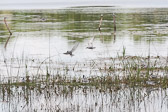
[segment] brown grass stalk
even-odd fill
[[[101,15],[101,17],[98,30],[100,31],[101,34],[101,26],[103,18],[103,15]]]
[[[10,34],[11,36],[12,34],[12,32],[10,30],[6,21],[6,17],[4,17],[4,22]]]
[[[114,36],[116,32],[116,24],[115,19],[115,15],[113,13],[113,23],[114,27],[113,25],[114,29]]]
[[[11,36],[10,34],[5,44],[4,48],[6,49],[8,43]]]

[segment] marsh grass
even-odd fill
[[[101,87],[102,85],[108,87],[112,87],[110,86],[117,87],[122,85],[125,86],[138,86],[147,87],[151,86],[156,87],[164,87],[164,88],[168,86],[168,77],[166,76],[162,76],[154,77],[147,75],[143,75],[139,73],[144,70],[145,70],[144,68],[140,69],[141,68],[137,68],[130,66],[133,68],[130,70],[129,68],[129,71],[130,75],[120,76],[114,76],[110,75],[102,76],[93,76],[85,78],[79,77],[80,78],[75,77],[58,75],[51,76],[53,75],[48,75],[48,71],[47,74],[43,76],[37,77],[34,76],[30,78],[31,77],[27,75],[26,77],[15,77],[8,79],[8,81],[7,83],[3,83],[1,82],[0,86],[33,86],[33,87],[38,85],[39,84],[55,85],[74,86],[90,86]],[[165,68],[151,68],[148,70],[160,69],[167,69],[167,67]],[[147,70],[145,74],[149,74],[149,72]],[[154,84],[149,84],[148,82],[152,82]],[[109,72],[113,71],[113,72],[115,71],[110,69]],[[134,70],[134,72],[132,71],[131,70]],[[126,69],[128,69],[127,67]],[[136,74],[133,74],[134,73]],[[18,80],[19,79],[21,80]]]
[[[107,96],[110,94],[112,100],[109,101],[111,103],[114,105],[109,110],[118,106],[115,106],[119,103],[120,97],[125,98],[129,98],[123,101],[135,102],[137,101],[141,102],[145,102],[145,99],[149,97],[151,92],[159,90],[165,90],[168,86],[168,78],[166,74],[168,67],[163,63],[166,58],[156,57],[151,57],[150,61],[150,69],[148,63],[148,57],[129,56],[124,55],[114,58],[109,58],[107,62],[102,62],[101,66],[96,60],[93,60],[88,63],[82,65],[87,66],[92,70],[96,69],[100,72],[100,76],[95,75],[91,76],[72,76],[67,73],[71,71],[76,72],[81,65],[82,67],[81,63],[76,63],[70,65],[66,64],[62,70],[66,72],[55,72],[55,67],[51,68],[49,73],[49,66],[47,62],[43,61],[44,63],[38,62],[40,67],[36,67],[38,72],[34,71],[35,75],[31,75],[30,69],[30,65],[28,61],[19,62],[19,66],[25,64],[24,68],[25,76],[19,77],[19,74],[15,77],[9,76],[11,77],[1,78],[0,85],[0,94],[2,97],[2,102],[6,102],[12,105],[12,99],[14,102],[13,107],[8,110],[42,111],[56,111],[78,110],[82,111],[85,109],[82,105],[77,103],[73,104],[73,96],[75,97],[79,96],[76,94],[82,94],[86,97],[93,94],[96,95],[93,98],[99,93],[101,94],[98,96]],[[99,107],[103,108],[107,107],[105,101],[108,101],[107,99],[101,99],[102,105],[98,100],[93,100],[95,107],[92,105],[88,105],[89,108],[94,108],[93,110]],[[34,99],[32,98],[37,98],[37,100],[43,99],[46,102],[44,107],[43,102],[40,102],[37,108],[33,104]],[[22,107],[17,107],[15,103],[16,101],[15,97],[17,97],[19,102],[25,103]],[[146,94],[141,93],[141,88],[146,88]],[[71,104],[67,104],[68,99],[70,99]],[[160,71],[164,73],[163,75],[159,75]],[[54,103],[51,103],[53,98],[55,98]],[[136,92],[135,88],[140,88]],[[129,89],[129,92],[124,90]],[[42,72],[41,70],[45,71],[47,72]],[[134,97],[136,93],[136,98]],[[60,100],[63,98],[65,100]],[[19,70],[22,68],[18,68]],[[60,105],[64,105],[63,107]],[[155,94],[158,95],[159,93]],[[35,74],[38,73],[38,75]]]
[[[27,87],[27,89],[31,89],[36,88],[40,90],[41,85],[45,85],[44,89],[50,86],[54,88],[56,86],[65,86],[64,92],[67,93],[66,87],[71,87],[73,88],[85,86],[88,87],[94,87],[102,91],[109,90],[113,89],[114,91],[119,90],[124,87],[147,87],[164,88],[168,88],[168,80],[167,73],[168,69],[167,62],[167,58],[156,56],[158,57],[146,56],[148,57],[132,56],[127,56],[125,46],[123,49],[122,56],[118,56],[114,58],[109,58],[97,60],[92,60],[85,63],[77,63],[63,64],[63,66],[54,67],[54,61],[51,59],[55,56],[50,56],[41,61],[36,61],[33,59],[23,59],[19,60],[18,58],[11,60],[6,60],[4,55],[4,64],[6,65],[7,71],[10,67],[10,73],[8,72],[8,77],[4,78],[1,78],[0,84],[1,88],[0,87],[1,91],[10,91],[10,88],[14,86],[17,87]],[[8,66],[8,63],[12,64],[16,64],[15,61],[17,61],[18,65],[18,71],[16,77],[12,77],[12,67],[13,66]],[[90,69],[90,73],[99,73],[100,75],[95,74],[90,76],[84,74],[89,72],[84,72],[83,73],[83,69]],[[81,73],[82,75],[82,71],[83,75],[79,76],[75,75],[76,76],[72,76],[68,73],[76,73],[74,74]],[[35,72],[31,72],[31,65],[36,65],[36,68],[33,68]],[[24,73],[24,76],[20,77],[19,73]],[[21,69],[24,69],[23,72],[21,72]],[[104,89],[102,90],[102,86]]]
[[[6,19],[6,17],[4,17],[4,22],[7,29],[9,33],[9,36],[4,46],[5,50],[6,48],[8,43],[10,38],[11,38],[12,34],[12,32],[11,32],[9,27],[8,26]]]

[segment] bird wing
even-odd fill
[[[78,46],[79,44],[80,43],[76,43],[71,50],[71,52],[74,52]]]
[[[95,38],[94,36],[93,39],[92,37],[88,44],[90,47],[93,47],[93,42]]]
[[[94,36],[92,39],[91,37],[90,43],[94,43],[93,42],[95,38]]]

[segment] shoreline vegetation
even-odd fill
[[[107,62],[104,62],[104,64],[100,66],[98,66],[98,62],[94,61],[94,69],[93,71],[96,70],[102,75],[97,76],[96,74],[91,76],[86,76],[84,75],[85,73],[82,69],[77,71],[84,72],[82,76],[69,76],[65,73],[72,71],[76,72],[75,67],[76,63],[75,65],[69,65],[69,68],[66,64],[64,71],[66,71],[62,74],[58,72],[56,74],[52,74],[52,69],[54,72],[55,68],[50,68],[46,65],[46,71],[45,75],[40,73],[45,73],[38,70],[32,75],[31,75],[27,72],[25,77],[21,77],[17,76],[15,77],[11,77],[1,78],[0,85],[3,87],[8,87],[13,86],[18,87],[20,86],[37,87],[42,84],[51,85],[54,87],[54,85],[71,86],[92,86],[98,88],[102,86],[104,86],[110,89],[111,88],[121,89],[121,86],[126,87],[128,86],[133,87],[148,87],[163,88],[167,88],[168,86],[168,79],[167,72],[168,74],[167,58],[159,57],[160,56],[154,57],[146,57],[132,56],[128,56],[122,55],[124,56],[120,56],[117,58],[110,58],[105,60],[108,60],[110,64],[107,64]],[[91,63],[90,61],[90,65],[93,65],[93,59]],[[36,68],[40,69],[41,65]],[[24,69],[28,69],[26,65]],[[86,66],[86,63],[83,63],[84,66]],[[57,68],[59,72],[59,70],[61,68]],[[52,66],[51,63],[50,66]]]

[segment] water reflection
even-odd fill
[[[123,88],[120,90],[116,90],[112,88],[106,90],[106,87],[102,87],[97,89],[93,87],[81,86],[83,87],[63,86],[56,86],[52,87],[51,85],[39,85],[38,87],[34,87],[32,86],[31,88],[27,86],[19,87],[12,87],[4,86],[4,89],[1,88],[2,92],[1,90],[0,97],[2,98],[0,102],[1,107],[0,111],[107,111],[121,111],[142,112],[161,111],[166,111],[168,110],[167,105],[167,90],[151,88]]]
[[[72,7],[72,8],[52,10],[22,10],[0,11],[0,34],[2,38],[0,38],[1,60],[4,60],[4,55],[6,59],[15,58],[26,58],[34,60],[39,60],[43,61],[46,57],[55,55],[55,57],[51,59],[55,61],[68,62],[85,62],[86,60],[90,60],[99,58],[114,57],[119,55],[117,54],[122,54],[122,49],[124,45],[126,49],[126,55],[137,56],[137,55],[144,56],[148,56],[149,39],[151,42],[150,47],[151,56],[167,56],[167,38],[168,34],[167,19],[167,15],[168,9],[164,8],[128,8],[106,7]],[[7,40],[8,36],[8,32],[3,21],[3,17],[7,17],[9,26],[13,34],[10,39],[8,43],[7,49],[8,50],[4,51],[4,45]],[[78,49],[74,52],[75,56],[71,58],[63,55],[63,53],[73,47],[76,42],[80,42]],[[91,51],[85,49],[88,45],[88,41],[93,37],[95,37],[94,42],[94,47],[97,47]],[[100,14],[103,14],[103,18],[101,26],[101,34],[98,30],[100,19]],[[114,22],[114,18],[113,13],[115,13],[115,19],[117,30],[115,33]]]

